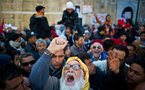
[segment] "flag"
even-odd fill
[[[0,26],[0,33],[1,33],[5,32],[3,31],[4,27],[4,19],[3,17],[2,22]]]

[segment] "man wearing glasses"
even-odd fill
[[[20,56],[20,67],[21,67],[23,71],[23,75],[26,77],[29,77],[30,71],[31,73],[32,65],[36,62],[33,56],[33,54],[27,52],[21,55]]]
[[[97,42],[94,42],[91,46],[90,48],[91,52],[90,53],[92,57],[91,56],[92,61],[98,61],[101,60],[99,61],[106,60],[107,56],[103,51],[104,51],[103,45]]]
[[[75,90],[79,90],[83,89],[84,90],[88,90],[89,86],[88,77],[89,79],[89,74],[87,66],[83,63],[82,62],[79,58],[75,57],[69,57],[66,63],[64,63],[65,61],[64,60],[65,54],[64,54],[66,46],[67,46],[68,41],[64,40],[63,38],[57,37],[58,38],[54,38],[50,44],[47,49],[44,53],[35,64],[32,69],[32,71],[29,78],[30,82],[31,85],[34,90],[60,90],[58,89],[65,90],[69,90],[67,89]],[[49,69],[52,65],[56,71],[56,73],[54,74],[52,72],[51,69]],[[56,74],[59,73],[61,74],[61,78],[59,81],[59,78],[55,75]],[[61,70],[60,72],[58,71]]]

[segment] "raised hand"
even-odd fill
[[[118,72],[119,74],[120,63],[121,63],[118,57],[118,54],[113,52],[113,51],[110,50],[108,54],[108,61],[109,69],[113,72],[117,74]]]
[[[57,37],[53,39],[48,47],[49,48],[47,48],[50,53],[54,54],[60,50],[63,50],[66,46],[68,42],[68,41],[65,40],[65,39],[58,37]]]

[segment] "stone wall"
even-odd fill
[[[82,12],[82,6],[85,5],[92,5],[93,7],[93,11],[96,13],[109,13],[111,15],[112,21],[112,22],[116,22],[117,10],[117,1],[122,1],[120,0],[0,0],[0,21],[3,17],[5,19],[5,23],[12,23],[14,25],[19,27],[20,26],[29,28],[29,20],[31,16],[31,15],[35,13],[35,7],[38,5],[42,5],[46,7],[45,12],[46,10],[46,16],[48,20],[50,25],[54,22],[56,23],[57,21],[61,20],[62,14],[63,9],[67,1],[72,1],[75,5],[79,5]],[[89,15],[85,14],[82,15],[82,16],[84,24],[90,24],[90,19]],[[145,15],[141,13],[140,13],[140,15]]]
[[[61,20],[62,14],[63,9],[67,1],[71,1],[69,0],[0,0],[0,9],[1,13],[0,15],[0,19],[4,18],[5,19],[5,23],[12,23],[13,25],[25,27],[29,27],[29,19],[32,14],[35,13],[35,7],[38,5],[42,5],[46,7],[45,12],[46,10],[46,16],[48,19],[50,26],[54,21],[55,23],[60,20]],[[114,22],[115,18],[115,5],[110,5],[110,1],[112,0],[71,0],[75,5],[79,5],[82,11],[82,6],[85,5],[92,5],[95,13],[110,13],[112,15],[112,19]],[[83,23],[90,24],[90,17],[88,15],[83,15],[83,17],[85,16],[85,22]],[[84,22],[84,17],[83,20]]]

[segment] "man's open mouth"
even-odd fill
[[[99,51],[95,51],[95,53],[101,53]]]
[[[73,75],[69,74],[66,76],[66,85],[73,86],[75,83],[75,79]]]

